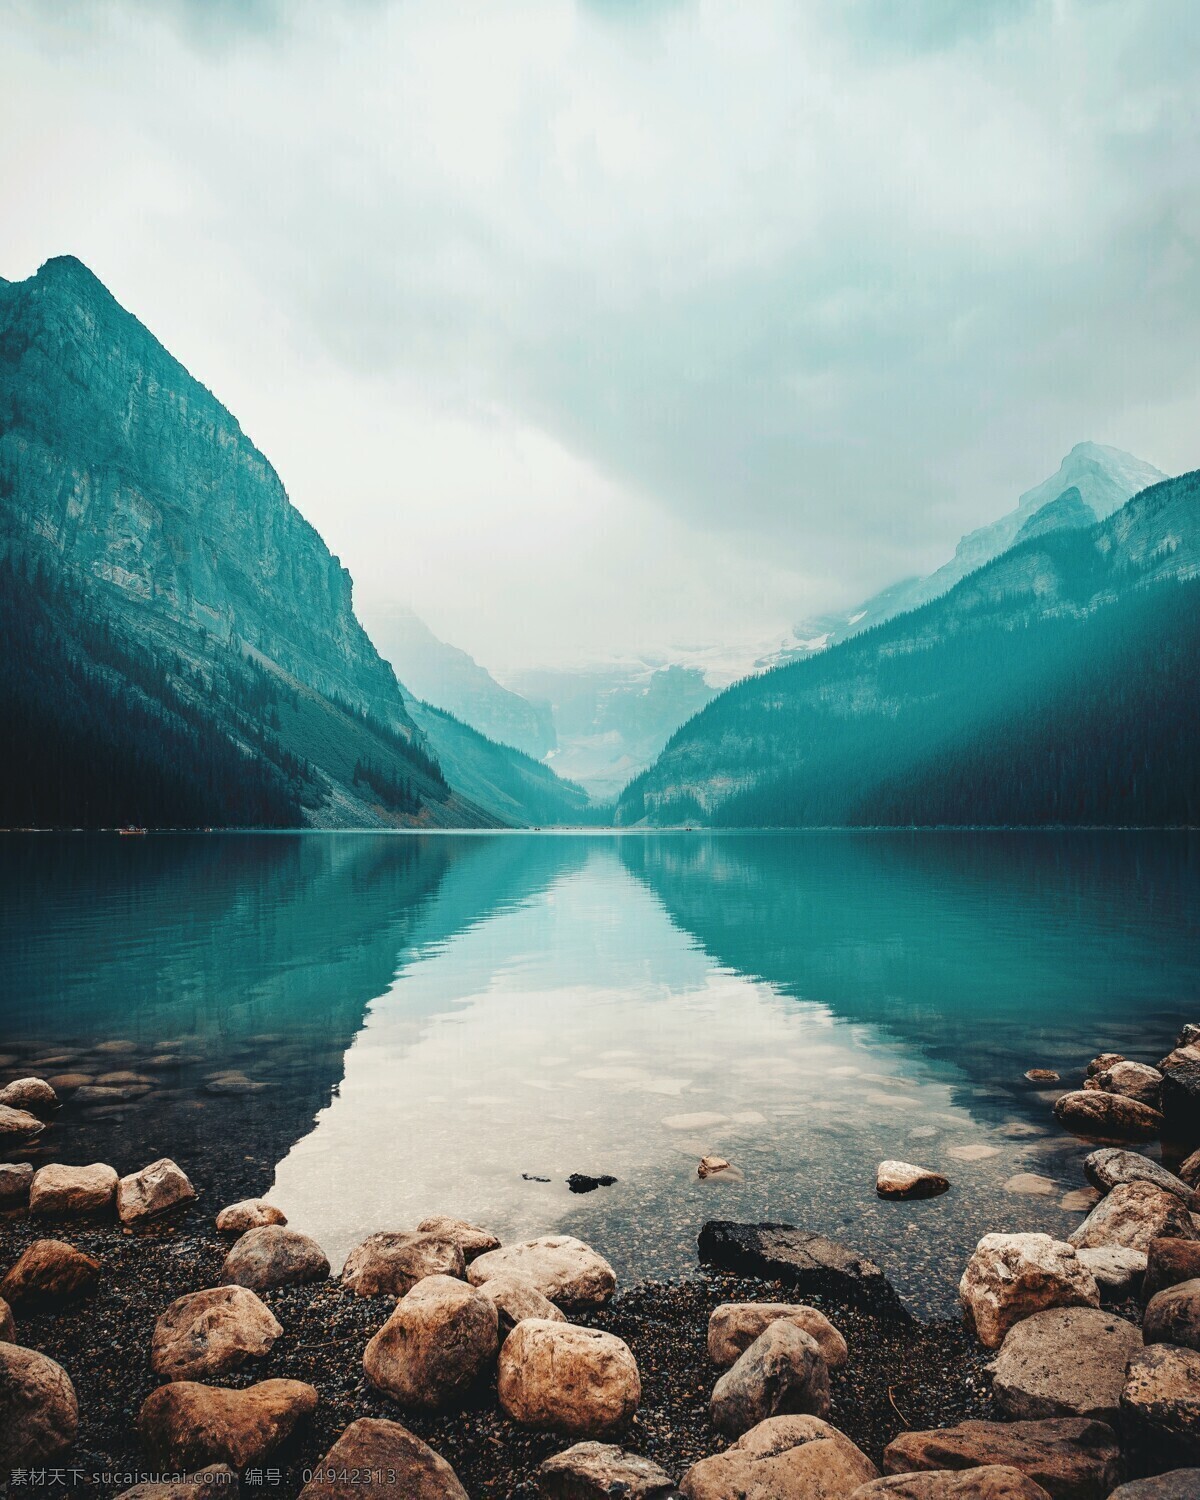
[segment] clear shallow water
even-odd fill
[[[165,1152],[189,1168],[213,1209],[236,1193],[266,1193],[323,1244],[335,1266],[362,1235],[446,1211],[489,1223],[506,1237],[563,1229],[593,1241],[628,1278],[694,1269],[696,1235],[706,1217],[780,1218],[845,1239],[876,1257],[916,1309],[947,1310],[963,1259],[983,1231],[1039,1227],[1065,1233],[1080,1217],[1058,1201],[1081,1181],[1082,1146],[1055,1128],[1050,1102],[1021,1079],[1031,1065],[1076,1072],[1100,1048],[1154,1061],[1200,1007],[1200,841],[1186,835],[814,834],[347,836],[343,835],[8,839],[0,848],[0,1073],[136,1074],[138,1098],[67,1104],[34,1159],[109,1160],[123,1171]],[[879,1203],[873,1169],[887,1155],[946,1170],[953,1191],[926,1204]],[[696,1160],[711,1151],[737,1162],[745,1181],[696,1180]],[[570,1172],[616,1175],[615,1187],[573,1196],[564,1181]],[[1004,1187],[1017,1172],[1047,1178],[1047,1195],[1032,1198]]]

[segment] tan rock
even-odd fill
[[[1095,1279],[1078,1259],[1073,1246],[1042,1233],[1010,1235],[990,1234],[981,1239],[960,1281],[959,1293],[965,1321],[987,1347],[998,1348],[1011,1326],[1031,1314],[1062,1306],[1099,1306],[1099,1291]]]
[[[11,1308],[6,1300],[0,1297],[0,1342],[9,1343],[16,1343],[16,1328],[14,1316]]]
[[[418,1232],[429,1234],[442,1239],[449,1239],[456,1243],[462,1252],[465,1263],[469,1263],[479,1255],[500,1248],[501,1242],[497,1236],[486,1228],[447,1215],[437,1215],[422,1220],[417,1226]]]
[[[1009,1466],[990,1465],[963,1470],[942,1470],[882,1477],[856,1490],[850,1500],[1050,1500],[1048,1492],[1028,1476]]]
[[[502,1274],[493,1277],[477,1289],[495,1303],[498,1315],[501,1341],[505,1338],[515,1324],[526,1318],[537,1318],[563,1322],[567,1321],[564,1313],[525,1278],[512,1274]]]
[[[1154,1455],[1158,1467],[1169,1456],[1185,1456],[1190,1462],[1200,1458],[1200,1351],[1155,1343],[1148,1345],[1130,1360],[1122,1402],[1125,1429],[1132,1440]]]
[[[78,1405],[75,1390],[65,1370],[50,1357],[5,1341],[0,1344],[0,1470],[6,1481],[12,1468],[42,1464],[61,1455],[74,1441],[78,1425]]]
[[[1056,1308],[1030,1316],[1009,1329],[997,1359],[991,1364],[993,1397],[1000,1412],[1008,1418],[1030,1420],[1057,1417],[1088,1417],[1114,1424],[1118,1421],[1126,1366],[1131,1356],[1142,1347],[1142,1333],[1134,1323],[1093,1308]]]
[[[1187,1209],[1175,1195],[1145,1181],[1132,1181],[1118,1184],[1107,1194],[1069,1238],[1072,1246],[1093,1248],[1104,1245],[1117,1245],[1146,1252],[1153,1238],[1165,1237],[1195,1240],[1199,1237]]]
[[[1200,1242],[1168,1238],[1157,1238],[1151,1241],[1147,1253],[1147,1267],[1142,1288],[1142,1297],[1145,1302],[1164,1288],[1200,1277]]]
[[[12,1304],[65,1301],[88,1293],[95,1287],[100,1269],[99,1262],[65,1242],[43,1238],[30,1244],[0,1282],[0,1295]]]
[[[1024,1077],[1029,1082],[1041,1084],[1055,1084],[1061,1081],[1059,1073],[1053,1070],[1044,1068],[1031,1068],[1025,1072]]]
[[[1079,1136],[1100,1141],[1129,1141],[1150,1140],[1162,1133],[1164,1118],[1157,1110],[1121,1095],[1107,1093],[1097,1088],[1066,1093],[1054,1105],[1054,1115],[1068,1130]]]
[[[55,1091],[57,1096],[74,1093],[78,1088],[88,1086],[94,1082],[94,1074],[73,1071],[53,1075],[47,1081]]]
[[[222,1271],[224,1280],[259,1290],[323,1279],[329,1275],[329,1262],[317,1242],[308,1236],[288,1227],[272,1225],[247,1231],[237,1240],[226,1257]]]
[[[814,1339],[788,1320],[774,1320],[716,1383],[710,1401],[710,1422],[717,1431],[736,1437],[771,1417],[783,1415],[829,1416],[830,1401],[828,1368]]]
[[[1005,1191],[1015,1194],[1031,1196],[1050,1196],[1056,1191],[1056,1185],[1053,1180],[1039,1174],[1026,1172],[1015,1174],[1002,1184]]]
[[[494,1362],[499,1344],[497,1310],[490,1298],[458,1278],[432,1274],[421,1279],[398,1302],[389,1319],[367,1345],[362,1362],[369,1382],[403,1405],[434,1410],[445,1409],[460,1404]]]
[[[502,1248],[478,1257],[466,1270],[472,1284],[481,1285],[496,1275],[510,1272],[526,1278],[548,1299],[566,1308],[600,1306],[607,1302],[615,1289],[616,1277],[611,1265],[589,1246],[571,1236],[553,1235]]]
[[[28,1111],[0,1105],[0,1139],[10,1138],[23,1139],[35,1136],[41,1133],[45,1127],[42,1121]]]
[[[386,1474],[390,1480],[377,1487],[398,1500],[468,1500],[467,1494],[450,1465],[430,1447],[396,1421],[362,1417],[347,1426],[334,1445],[316,1467],[314,1475],[300,1492],[300,1500],[345,1500],[351,1486],[341,1476],[345,1471]]]
[[[526,1426],[556,1430],[580,1437],[603,1437],[624,1425],[636,1412],[641,1396],[640,1378],[632,1353],[624,1342],[610,1333],[549,1320],[527,1319],[517,1323],[501,1348],[498,1366],[498,1398],[507,1415]]]
[[[1160,1107],[1161,1088],[1163,1075],[1158,1069],[1126,1059],[1094,1075],[1096,1082],[1103,1091],[1131,1098],[1156,1110]]]
[[[1114,1430],[1106,1424],[1088,1419],[1058,1418],[1039,1421],[966,1421],[952,1427],[902,1433],[884,1448],[884,1469],[888,1474],[1001,1465],[1017,1468],[1040,1484],[1054,1500],[1102,1500],[1120,1480],[1122,1469],[1121,1453]]]
[[[229,1373],[250,1359],[266,1355],[283,1330],[277,1319],[251,1289],[234,1285],[207,1289],[184,1295],[170,1304],[157,1321],[152,1338],[151,1362],[154,1372],[168,1380],[201,1380]]]
[[[1164,1343],[1200,1351],[1200,1278],[1175,1284],[1156,1293],[1147,1304],[1144,1317],[1144,1335],[1146,1343]]]
[[[269,1457],[316,1408],[319,1393],[310,1385],[294,1380],[273,1379],[236,1390],[183,1381],[164,1385],[151,1392],[140,1409],[137,1426],[142,1449],[150,1462],[169,1469],[187,1471],[212,1463],[226,1463],[239,1470]]]
[[[53,1113],[59,1106],[59,1101],[54,1089],[46,1080],[35,1077],[26,1077],[10,1083],[0,1089],[0,1105],[28,1112],[40,1117]]]
[[[698,1462],[683,1477],[680,1488],[685,1500],[817,1500],[848,1500],[855,1490],[879,1475],[873,1463],[845,1435],[819,1418],[801,1415],[771,1418],[750,1430],[726,1451]]]
[[[1073,1212],[1087,1212],[1099,1201],[1101,1194],[1091,1186],[1070,1190],[1064,1193],[1060,1199],[1060,1206],[1063,1210]]]
[[[280,1208],[262,1199],[247,1199],[227,1206],[221,1209],[216,1218],[216,1227],[219,1232],[241,1234],[256,1228],[287,1225],[287,1217]]]
[[[426,1277],[437,1276],[463,1278],[466,1270],[462,1249],[454,1240],[441,1235],[398,1231],[374,1233],[350,1251],[341,1273],[342,1284],[359,1296],[389,1295],[401,1298]]]
[[[926,1199],[949,1191],[950,1183],[946,1177],[923,1167],[897,1160],[885,1160],[877,1168],[876,1189],[878,1196],[890,1199]]]
[[[1077,1250],[1077,1257],[1095,1277],[1103,1301],[1121,1300],[1136,1293],[1142,1283],[1148,1263],[1147,1253],[1120,1246],[1102,1246]]]
[[[1086,1071],[1086,1077],[1093,1078],[1105,1071],[1109,1070],[1117,1064],[1125,1061],[1124,1055],[1113,1052],[1108,1052],[1100,1054],[1087,1064]]]
[[[1200,1187],[1200,1149],[1197,1149],[1184,1159],[1179,1167],[1177,1175],[1188,1185],[1194,1189]]]
[[[843,1336],[819,1309],[802,1304],[776,1303],[729,1303],[720,1305],[710,1314],[707,1338],[708,1356],[713,1363],[722,1367],[731,1366],[771,1323],[783,1319],[792,1323],[815,1340],[830,1370],[840,1368],[848,1361],[848,1346]]]
[[[728,1177],[743,1181],[743,1175],[740,1170],[723,1157],[715,1155],[709,1155],[701,1158],[697,1168],[697,1176],[702,1180],[714,1177]]]
[[[1195,1500],[1200,1494],[1200,1468],[1189,1467],[1176,1469],[1150,1477],[1126,1483],[1113,1492],[1108,1500]]]
[[[578,1444],[545,1460],[538,1469],[538,1493],[542,1500],[608,1500],[618,1495],[625,1500],[667,1500],[678,1494],[670,1476],[656,1464],[617,1445],[588,1441]]]
[[[27,1203],[34,1174],[33,1164],[25,1162],[0,1164],[0,1203],[7,1207]]]
[[[1138,1152],[1116,1148],[1104,1148],[1091,1153],[1083,1162],[1084,1172],[1090,1182],[1104,1194],[1119,1185],[1135,1181],[1145,1181],[1174,1194],[1186,1203],[1191,1196],[1191,1190],[1186,1183],[1159,1163]]]
[[[33,1215],[51,1217],[70,1217],[107,1213],[114,1203],[118,1181],[116,1171],[109,1165],[97,1163],[82,1167],[54,1163],[42,1167],[34,1174],[30,1189],[30,1211]]]
[[[115,1500],[211,1500],[218,1496],[223,1500],[235,1500],[239,1493],[239,1476],[225,1464],[207,1465],[201,1472],[175,1479],[157,1481],[147,1480],[120,1493]]]
[[[121,1178],[117,1187],[117,1212],[121,1223],[136,1223],[163,1213],[195,1199],[196,1192],[186,1174],[170,1159],[162,1158],[150,1164],[138,1172]]]

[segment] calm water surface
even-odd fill
[[[351,835],[8,838],[0,847],[0,1076],[77,1074],[119,1093],[70,1099],[32,1159],[109,1160],[123,1172],[168,1153],[190,1170],[213,1210],[234,1195],[265,1193],[324,1245],[334,1266],[362,1235],[445,1211],[489,1223],[506,1237],[563,1229],[595,1242],[628,1278],[694,1270],[696,1232],[707,1217],[786,1220],[845,1239],[879,1259],[914,1308],[945,1312],[966,1253],[987,1229],[1069,1229],[1080,1217],[1058,1201],[1080,1182],[1081,1146],[1054,1127],[1048,1095],[1023,1083],[1031,1065],[1074,1074],[1100,1048],[1155,1061],[1200,1006],[1200,842],[1185,834],[661,834],[657,835]],[[950,1194],[920,1205],[879,1203],[873,1190],[875,1164],[886,1155],[920,1161],[952,1177]],[[716,1151],[738,1164],[745,1181],[697,1181],[696,1158]],[[616,1186],[576,1196],[564,1184],[569,1173],[614,1174]],[[1042,1197],[1005,1187],[1018,1172],[1046,1179]]]

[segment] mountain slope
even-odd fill
[[[26,772],[5,786],[0,814],[7,823],[306,823],[318,826],[494,826],[512,817],[474,803],[448,784],[395,679],[353,614],[350,577],[291,504],[277,475],[232,417],[76,259],[51,259],[26,282],[0,284],[0,561],[6,566],[8,622],[46,662],[41,673],[10,653],[0,682],[7,746]]]
[[[735,685],[675,735],[657,764],[628,788],[618,807],[619,822],[707,821],[724,825],[1055,823],[1190,823],[1200,819],[1200,711],[1194,686],[1200,663],[1200,473],[1146,489],[1110,518],[1085,529],[1058,530],[1019,544],[962,581],[944,597],[812,658]]]

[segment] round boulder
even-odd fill
[[[349,1486],[344,1476],[349,1471],[361,1474],[384,1474],[388,1478],[379,1488],[401,1500],[469,1500],[452,1467],[431,1448],[398,1422],[375,1418],[361,1418],[349,1424],[315,1469],[300,1493],[300,1500],[345,1500]]]
[[[949,1190],[950,1183],[948,1178],[929,1169],[898,1160],[885,1160],[877,1167],[876,1188],[878,1196],[889,1199],[924,1199],[940,1195]]]
[[[223,1207],[218,1214],[215,1226],[218,1232],[241,1235],[254,1228],[287,1225],[287,1217],[282,1210],[262,1199],[248,1199]]]
[[[368,1381],[403,1405],[434,1410],[445,1409],[461,1403],[495,1360],[499,1342],[496,1304],[461,1280],[444,1274],[423,1277],[399,1301],[387,1321],[366,1346],[362,1362]]]
[[[616,1277],[612,1266],[592,1248],[572,1236],[551,1235],[492,1251],[475,1259],[467,1269],[468,1280],[479,1286],[498,1274],[514,1273],[527,1279],[548,1299],[567,1308],[601,1306],[609,1300],[616,1286]]]
[[[341,1283],[359,1296],[388,1295],[402,1298],[423,1279],[433,1276],[464,1278],[466,1268],[462,1249],[454,1240],[441,1235],[398,1231],[374,1233],[350,1252],[341,1271]]]
[[[1200,1278],[1178,1283],[1156,1293],[1146,1305],[1143,1327],[1145,1342],[1149,1344],[1164,1343],[1200,1351]]]
[[[53,1087],[43,1079],[35,1077],[26,1077],[12,1082],[0,1089],[0,1105],[42,1116],[50,1114],[59,1107],[59,1100]]]
[[[1112,1424],[1118,1419],[1126,1366],[1131,1356],[1142,1347],[1142,1334],[1135,1324],[1093,1308],[1054,1308],[1017,1322],[1007,1333],[997,1359],[991,1364],[993,1396],[1000,1411],[1009,1418],[1027,1420],[1060,1417],[1089,1417]]]
[[[72,1383],[65,1370],[46,1355],[6,1342],[0,1344],[0,1472],[53,1459],[73,1443],[78,1425],[78,1403]]]
[[[988,1235],[981,1238],[960,1282],[959,1293],[965,1321],[985,1346],[998,1349],[1009,1329],[1024,1318],[1053,1307],[1074,1306],[1099,1307],[1099,1289],[1091,1272],[1079,1261],[1073,1246],[1042,1233]]]
[[[710,1421],[716,1430],[735,1437],[770,1417],[785,1415],[828,1416],[830,1402],[828,1369],[815,1340],[792,1323],[777,1319],[749,1346],[718,1381],[710,1399]]]
[[[774,1303],[720,1304],[710,1315],[707,1338],[708,1356],[714,1364],[724,1367],[734,1364],[743,1352],[775,1321],[784,1320],[792,1323],[815,1340],[829,1369],[844,1367],[848,1359],[848,1347],[842,1334],[818,1309],[802,1304]]]
[[[500,1404],[509,1417],[526,1426],[556,1430],[580,1437],[602,1437],[624,1425],[636,1412],[641,1396],[640,1377],[632,1354],[623,1340],[603,1331],[548,1320],[528,1319],[518,1323],[501,1348],[498,1367],[498,1393]]]
[[[201,1380],[229,1373],[250,1359],[265,1355],[283,1331],[281,1325],[253,1291],[241,1285],[229,1285],[189,1293],[172,1302],[157,1321],[152,1338],[151,1362],[154,1372],[168,1380]]]
[[[110,1210],[115,1199],[118,1181],[117,1174],[111,1166],[99,1163],[81,1167],[53,1163],[40,1168],[31,1181],[29,1207],[31,1215],[50,1217],[73,1217],[105,1213]]]
[[[66,1301],[94,1290],[98,1277],[101,1263],[65,1242],[51,1239],[41,1239],[30,1244],[0,1283],[0,1295],[12,1304]]]
[[[1150,1140],[1161,1134],[1164,1123],[1162,1114],[1146,1105],[1120,1095],[1107,1093],[1098,1088],[1069,1092],[1059,1098],[1054,1105],[1054,1115],[1069,1131],[1082,1137],[1102,1141],[1131,1141]]]
[[[248,1231],[230,1249],[222,1269],[222,1276],[227,1281],[260,1290],[324,1279],[330,1272],[328,1259],[315,1240],[300,1232],[283,1226],[271,1225]]]
[[[874,1464],[849,1438],[820,1418],[802,1415],[770,1418],[754,1427],[728,1449],[693,1465],[681,1480],[680,1490],[686,1500],[728,1500],[735,1495],[765,1500],[848,1500],[857,1488],[879,1476]]]
[[[150,1462],[172,1470],[187,1471],[212,1463],[227,1463],[238,1471],[265,1458],[288,1439],[299,1423],[315,1410],[319,1393],[310,1385],[295,1380],[273,1379],[236,1390],[183,1381],[157,1387],[142,1404],[137,1423],[141,1444]]]

